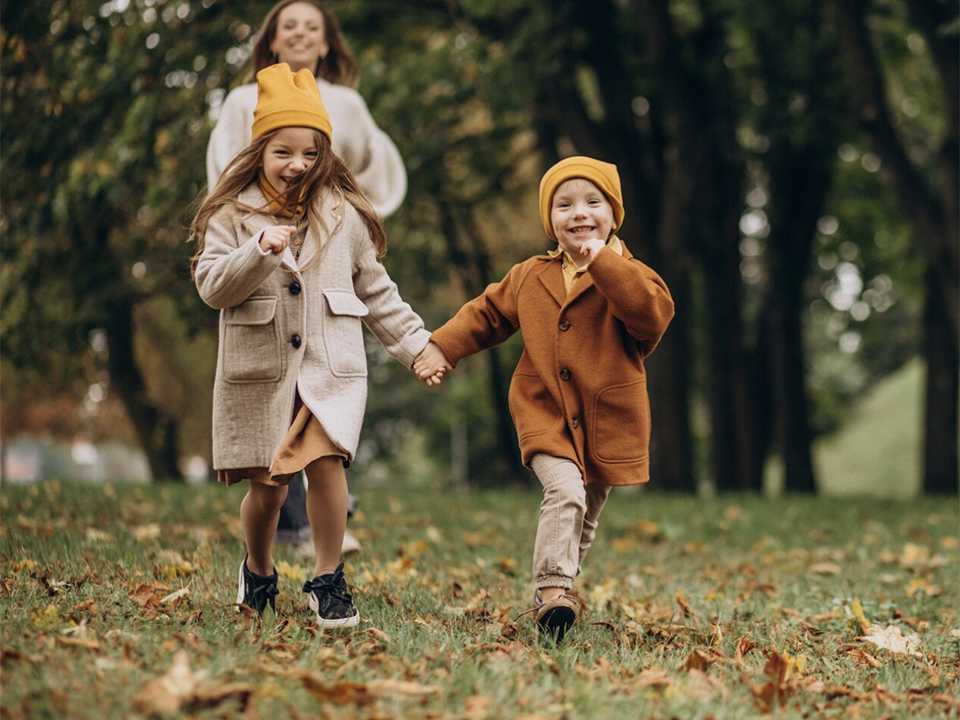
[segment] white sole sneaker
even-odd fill
[[[359,622],[360,618],[359,612],[354,608],[354,615],[346,618],[336,619],[328,619],[322,618],[319,614],[319,604],[314,594],[310,593],[308,598],[308,602],[311,609],[314,612],[320,627],[330,629],[350,627],[356,626]]]

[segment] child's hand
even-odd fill
[[[452,365],[437,345],[430,341],[422,352],[415,359],[413,368],[419,379],[429,386],[439,385],[444,375],[452,370]]]
[[[272,226],[264,229],[259,240],[259,247],[265,252],[271,252],[275,254],[281,253],[288,246],[290,238],[298,229],[294,226]]]
[[[591,238],[583,243],[580,249],[580,253],[585,256],[591,261],[595,258],[598,253],[605,247],[606,243],[605,241],[599,238]]]

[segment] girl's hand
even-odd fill
[[[580,249],[580,253],[588,258],[591,262],[601,250],[606,246],[606,242],[599,238],[591,238],[583,243]]]
[[[413,368],[419,379],[429,386],[439,385],[444,375],[452,370],[452,365],[437,345],[430,341],[422,352],[415,359]]]
[[[282,252],[288,246],[290,238],[298,229],[294,226],[271,226],[263,230],[259,241],[259,245],[262,251],[277,254]]]

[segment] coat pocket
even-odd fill
[[[272,382],[280,380],[282,373],[281,351],[276,317],[277,297],[251,297],[240,305],[223,310],[223,377],[226,382],[239,383]]]
[[[324,343],[331,372],[338,377],[366,377],[367,369],[361,318],[365,317],[370,313],[365,304],[351,291],[324,290],[323,294],[328,310],[324,318]]]
[[[595,401],[592,443],[596,457],[601,461],[611,463],[640,461],[648,455],[651,425],[649,403],[645,379],[633,382],[609,387],[598,393]]]

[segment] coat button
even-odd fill
[[[558,327],[562,331],[566,331],[570,328],[570,324],[566,319],[562,319],[559,323]]]
[[[291,338],[291,344],[295,349],[299,349],[301,345],[301,338],[298,334],[294,334]]]
[[[571,376],[571,372],[567,369],[565,368],[560,371],[560,378],[565,381],[569,380]]]
[[[301,289],[300,282],[294,281],[289,285],[289,292],[294,295],[300,294]]]
[[[579,427],[579,421],[577,417],[573,418],[571,422],[571,426],[575,429]]]

